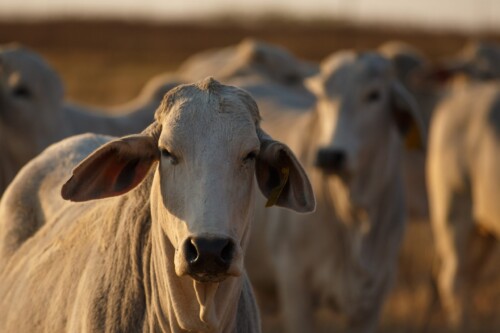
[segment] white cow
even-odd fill
[[[328,304],[347,317],[350,332],[373,332],[376,328],[379,315],[386,294],[390,287],[405,226],[404,195],[401,176],[401,153],[404,137],[420,136],[417,129],[422,130],[422,122],[411,97],[398,81],[388,60],[375,53],[358,54],[346,51],[336,53],[322,62],[320,74],[308,81],[309,88],[316,94],[318,101],[315,108],[308,112],[281,112],[277,109],[261,108],[268,132],[286,142],[298,156],[307,171],[317,198],[317,210],[311,215],[301,215],[282,209],[258,210],[257,223],[251,242],[247,264],[252,281],[256,288],[267,287],[274,266],[274,275],[287,331],[291,333],[314,332],[313,310],[317,304]],[[268,256],[272,263],[265,263]]]
[[[432,224],[440,266],[438,274],[438,287],[442,302],[449,315],[450,323],[457,328],[467,329],[467,315],[468,293],[471,288],[471,280],[480,273],[481,264],[487,255],[492,252],[492,246],[500,234],[500,85],[496,83],[470,83],[454,89],[451,95],[444,99],[434,114],[429,137],[429,148],[427,166],[428,184]],[[477,237],[481,234],[491,236]]]
[[[499,216],[493,206],[486,208],[485,198],[499,201],[500,192],[494,192],[491,188],[500,186],[495,173],[491,169],[500,167],[495,159],[498,154],[498,141],[493,133],[499,122],[495,118],[498,113],[499,86],[495,83],[481,85],[480,81],[488,81],[500,78],[500,71],[497,63],[500,58],[500,49],[497,45],[481,42],[470,42],[454,57],[439,63],[431,64],[418,51],[403,43],[390,42],[381,46],[380,50],[390,57],[404,75],[405,82],[416,98],[427,126],[431,126],[427,167],[427,185],[429,193],[432,225],[434,230],[439,267],[438,272],[438,290],[452,326],[468,331],[467,308],[476,277],[489,254],[493,253],[493,248],[497,234],[489,224]],[[413,177],[411,196],[424,198],[420,191],[414,190],[423,188],[425,177]],[[415,158],[404,162],[408,170],[420,171],[422,160]]]
[[[142,133],[117,139],[96,135],[84,135],[71,138],[52,146],[23,168],[7,190],[0,204],[0,332],[260,332],[259,316],[243,265],[243,258],[249,237],[255,191],[254,174],[261,190],[271,203],[302,212],[313,211],[315,203],[310,183],[298,161],[286,146],[272,139],[260,129],[257,105],[247,93],[237,88],[222,85],[210,78],[196,84],[179,86],[167,94],[155,116],[156,121]]]
[[[219,80],[226,80],[244,76],[253,76],[257,75],[279,84],[291,87],[303,87],[303,79],[317,73],[318,69],[314,64],[298,59],[282,47],[253,39],[245,39],[238,44],[233,46],[201,52],[190,57],[179,67],[178,75],[189,80],[197,80],[211,74]]]
[[[38,54],[21,46],[12,44],[0,48],[0,196],[20,168],[50,144],[71,135],[90,132],[112,135],[124,135],[138,132],[152,121],[154,112],[165,92],[177,84],[173,78],[163,76],[151,80],[137,98],[122,106],[111,108],[115,116],[105,115],[103,110],[99,110],[64,102],[64,90],[63,85],[57,74]]]

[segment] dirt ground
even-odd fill
[[[477,38],[500,42],[500,35],[487,34],[472,36],[440,32],[418,32],[403,28],[359,27],[337,22],[304,23],[290,22],[279,22],[269,19],[255,24],[236,25],[229,22],[215,22],[200,24],[153,24],[98,21],[94,22],[73,21],[42,23],[0,23],[0,45],[12,42],[19,42],[42,54],[58,71],[66,85],[68,99],[87,104],[100,105],[113,105],[125,102],[136,95],[146,81],[154,75],[175,69],[186,58],[197,51],[234,44],[246,37],[253,37],[284,46],[298,56],[316,62],[334,51],[343,48],[351,48],[362,50],[373,48],[383,42],[396,39],[408,42],[418,47],[433,60],[455,53],[468,39]],[[430,284],[433,258],[433,242],[428,221],[410,221],[400,258],[399,272],[392,292],[385,305],[379,332],[425,332],[444,332],[444,318],[439,306],[431,307],[434,293]],[[492,257],[486,269],[478,278],[479,286],[475,290],[471,301],[474,332],[500,332],[500,272],[495,264],[500,258],[498,250]],[[343,322],[328,311],[322,310],[317,313],[322,332],[343,331]],[[264,314],[264,327],[266,333],[282,331],[279,314]]]

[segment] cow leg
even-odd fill
[[[348,327],[347,332],[352,333],[372,333],[377,331],[381,311],[383,307],[385,297],[392,281],[392,276],[388,276],[386,279],[382,278],[376,286],[367,290],[359,301],[363,303],[362,307],[358,308],[356,313],[350,316],[347,321]],[[366,299],[370,299],[369,303]]]
[[[483,231],[479,228],[475,228],[473,233],[471,234],[470,245],[471,250],[469,256],[469,260],[467,268],[468,276],[471,286],[475,285],[478,278],[484,267],[490,258],[493,252],[497,242],[497,238],[491,234]]]
[[[347,332],[352,333],[372,333],[376,331],[378,325],[381,307],[382,307],[382,297],[381,299],[369,309],[366,311],[361,312],[357,314],[354,317],[348,318],[348,327]]]
[[[466,292],[465,289],[467,284],[466,277],[466,256],[469,238],[473,229],[471,210],[471,200],[469,195],[463,191],[460,193],[454,193],[444,191],[434,198],[433,197],[432,208],[433,230],[435,238],[437,255],[440,261],[440,267],[438,273],[438,289],[442,303],[449,317],[449,322],[454,329],[462,328],[466,322],[464,315],[464,300]]]
[[[314,325],[312,295],[307,285],[303,270],[299,268],[296,261],[292,256],[287,253],[280,257],[276,260],[277,268],[277,272],[278,290],[282,315],[284,323],[285,331],[289,333],[293,333],[316,332]]]

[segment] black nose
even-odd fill
[[[218,280],[228,271],[234,254],[235,246],[234,242],[229,238],[195,237],[187,239],[184,244],[184,253],[186,261],[188,265],[188,274],[200,282],[206,282]]]
[[[345,166],[346,159],[346,155],[344,151],[336,149],[326,148],[322,148],[318,150],[316,157],[315,166],[326,171],[331,172],[338,172],[342,170]]]

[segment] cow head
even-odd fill
[[[63,86],[56,72],[37,54],[17,44],[12,44],[0,47],[0,150],[2,163],[0,163],[0,194],[19,168],[26,163],[50,143],[60,138],[57,134],[60,129],[60,123],[57,119],[63,102]]]
[[[311,187],[307,177],[299,163],[288,147],[274,140],[262,131],[259,126],[260,117],[256,103],[246,92],[234,87],[222,85],[209,77],[196,84],[180,86],[167,93],[155,116],[156,122],[141,134],[125,137],[106,144],[90,155],[74,169],[73,176],[63,187],[62,194],[64,198],[75,201],[82,201],[120,195],[131,190],[143,180],[152,166],[156,165],[150,196],[153,230],[163,237],[163,247],[173,246],[175,271],[178,276],[189,276],[198,282],[219,282],[230,276],[240,276],[243,268],[243,252],[247,244],[252,216],[255,184],[254,174],[262,191],[269,198],[269,203],[303,212],[314,210],[315,203]]]
[[[377,160],[388,158],[382,154],[388,149],[388,138],[401,137],[411,145],[416,146],[422,144],[423,126],[412,97],[398,81],[388,60],[376,53],[357,54],[353,52],[339,52],[326,59],[321,66],[321,73],[307,81],[308,88],[317,95],[318,101],[316,109],[318,145],[315,155],[315,166],[327,174],[336,174],[347,179],[360,173],[362,168],[371,168]]]
[[[36,132],[36,128],[30,129],[29,126],[38,126],[50,120],[52,114],[61,107],[64,93],[63,86],[57,73],[36,53],[17,44],[10,44],[0,48],[0,128],[4,129],[9,127],[22,130],[24,136],[31,130]]]

